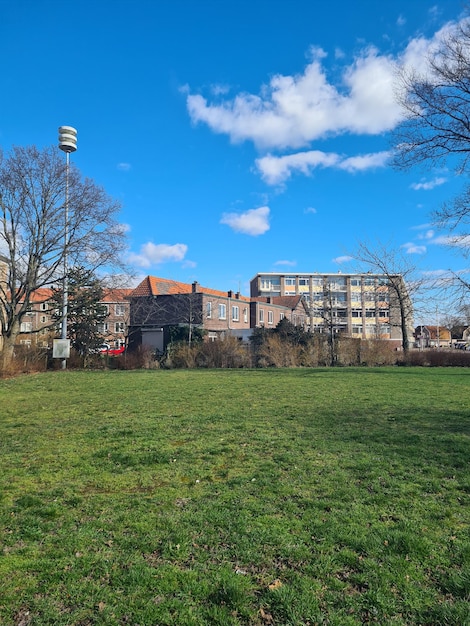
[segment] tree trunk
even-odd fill
[[[6,372],[10,367],[13,360],[14,354],[14,349],[16,342],[18,332],[13,332],[15,333],[10,333],[6,336],[3,337],[3,344],[2,349],[0,353],[0,372]]]

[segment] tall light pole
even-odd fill
[[[65,343],[67,339],[68,292],[68,218],[69,190],[69,165],[70,153],[76,151],[77,147],[77,130],[70,126],[62,126],[58,128],[59,136],[59,148],[66,153],[66,180],[64,216],[65,221],[64,228],[64,242],[63,265],[64,276],[63,279],[63,299],[62,316],[61,339]],[[62,361],[62,369],[66,369],[66,357]]]

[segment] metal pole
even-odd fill
[[[62,341],[67,339],[68,294],[68,243],[69,237],[68,233],[69,195],[69,174],[70,162],[69,157],[70,153],[76,151],[77,147],[77,132],[75,128],[68,126],[61,126],[59,129],[59,148],[66,153],[66,179],[64,217],[65,221],[64,230],[63,272],[64,270],[63,283],[63,301],[62,316],[61,337]],[[66,369],[66,357],[62,361],[62,369]]]
[[[64,217],[65,221],[64,228],[64,258],[63,269],[64,273],[63,282],[63,301],[62,316],[61,339],[66,340],[67,338],[67,326],[68,304],[68,223],[68,212],[69,190],[69,153],[67,150],[66,155],[66,179],[65,198]],[[66,359],[62,359],[62,369],[66,369]]]

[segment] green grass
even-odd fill
[[[57,372],[0,381],[0,623],[8,626],[126,624],[145,626],[258,625],[466,625],[470,624],[470,369],[384,368],[360,369]]]

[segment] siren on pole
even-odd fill
[[[70,126],[62,126],[58,128],[59,136],[58,140],[60,149],[67,153],[73,152],[77,150],[77,130]]]

